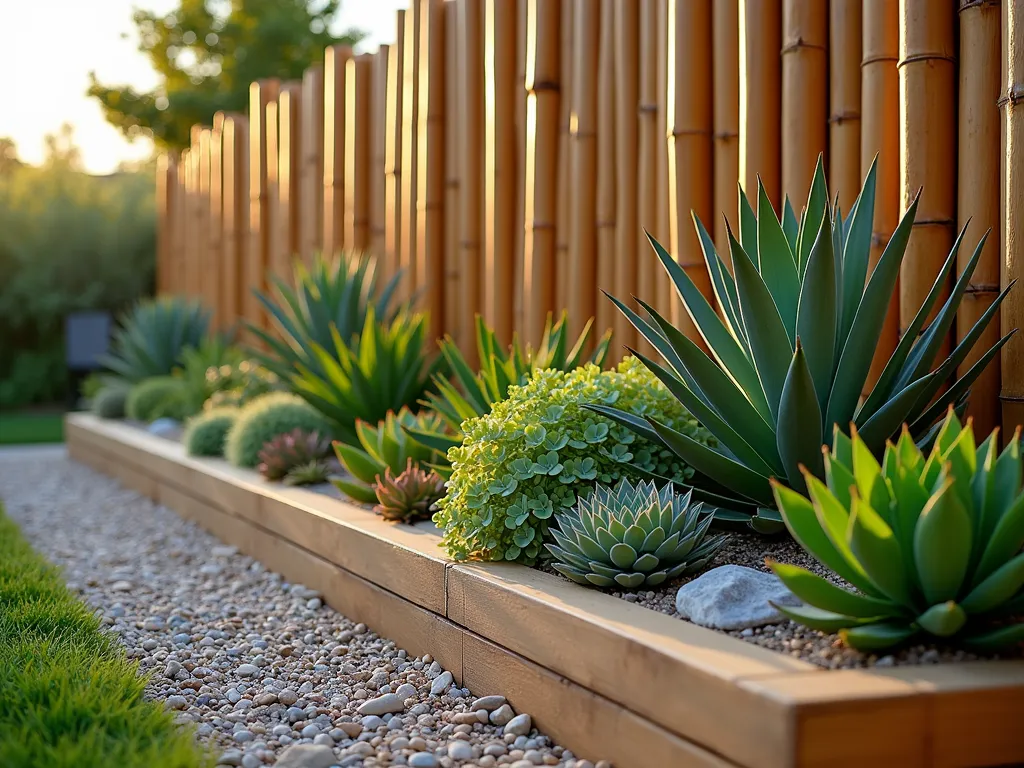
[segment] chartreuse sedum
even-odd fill
[[[616,303],[665,361],[661,364],[638,355],[717,440],[717,445],[701,444],[652,419],[601,406],[598,410],[648,437],[662,442],[696,470],[694,482],[704,499],[742,513],[729,516],[765,532],[782,529],[769,481],[775,477],[800,492],[806,489],[799,467],[803,465],[817,478],[823,477],[822,443],[831,443],[834,425],[855,425],[869,451],[880,457],[886,443],[906,422],[914,439],[926,445],[949,404],[962,409],[972,383],[1008,339],[1009,334],[983,353],[959,380],[951,380],[995,314],[1007,291],[1003,291],[947,357],[942,349],[985,242],[984,236],[951,288],[948,279],[956,267],[962,232],[926,298],[873,387],[867,378],[915,221],[917,200],[910,206],[873,269],[869,269],[877,173],[873,165],[848,216],[830,204],[820,160],[799,222],[787,200],[779,220],[763,188],[757,189],[756,214],[744,195],[740,195],[739,240],[729,233],[732,268],[730,273],[703,224],[695,222],[721,318],[680,265],[655,240],[651,242],[710,353],[704,351],[644,301],[645,319],[621,302]],[[934,309],[934,321],[924,325]]]
[[[1019,430],[1000,453],[997,430],[977,447],[970,421],[965,428],[950,410],[927,457],[920,451],[905,428],[896,445],[888,442],[880,465],[856,431],[852,440],[837,430],[831,451],[824,453],[824,482],[805,470],[809,499],[780,483],[774,483],[775,497],[786,525],[804,549],[855,589],[844,589],[800,567],[773,562],[771,566],[788,588],[806,604],[798,608],[778,606],[791,619],[821,631],[839,631],[846,644],[865,651],[885,648],[926,633],[980,651],[992,651],[1024,641],[1024,623],[1012,619],[1024,613],[1024,500]]]

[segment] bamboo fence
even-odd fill
[[[638,344],[638,335],[601,292],[629,301],[634,292],[672,318],[682,331],[701,343],[645,240],[644,229],[664,243],[695,283],[710,297],[709,282],[690,212],[703,220],[727,262],[727,221],[736,227],[738,187],[753,197],[759,178],[777,211],[787,194],[799,215],[818,156],[823,156],[831,191],[847,214],[873,161],[878,166],[870,265],[875,266],[901,215],[921,192],[917,218],[896,297],[877,345],[875,377],[935,280],[959,230],[970,223],[957,262],[962,271],[984,231],[992,230],[945,348],[951,349],[1021,271],[1024,250],[1024,9],[1019,1],[963,0],[948,5],[927,0],[414,0],[396,17],[394,42],[358,57],[347,47],[335,46],[297,82],[263,80],[251,85],[248,114],[218,113],[211,126],[194,126],[189,148],[161,157],[158,167],[158,289],[199,297],[213,308],[218,328],[267,324],[252,290],[266,291],[271,274],[288,280],[292,258],[364,250],[377,254],[383,278],[402,272],[400,294],[430,311],[433,335],[451,334],[472,358],[474,316],[480,313],[502,338],[536,343],[549,313],[567,308],[575,331],[594,315],[598,331],[615,326],[617,350]],[[981,430],[1018,425],[1024,417],[1024,351],[1012,340],[972,388],[970,412]],[[1024,297],[1012,292],[961,373],[968,371],[981,352],[1024,319]]]

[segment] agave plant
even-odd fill
[[[434,512],[436,503],[445,495],[445,481],[433,471],[428,472],[414,465],[412,459],[408,459],[405,470],[396,476],[392,472],[390,467],[386,468],[375,489],[377,504],[374,509],[378,514],[391,521],[412,522],[419,519],[427,519]]]
[[[677,495],[669,482],[659,491],[652,482],[641,481],[634,486],[624,479],[613,489],[599,484],[592,495],[580,498],[576,506],[556,516],[559,527],[548,529],[556,543],[544,545],[556,560],[551,566],[574,582],[590,586],[635,588],[657,585],[684,574],[695,572],[706,566],[728,538],[722,535],[705,536],[714,516],[701,503],[691,504],[691,493]]]
[[[964,429],[951,409],[926,459],[905,427],[896,445],[888,443],[880,465],[856,430],[852,440],[837,430],[831,453],[825,453],[825,483],[807,472],[809,499],[777,482],[773,488],[786,525],[804,549],[858,590],[846,590],[798,566],[771,563],[778,576],[806,606],[778,608],[793,620],[822,631],[839,631],[846,644],[862,650],[877,650],[926,634],[959,642],[978,651],[992,651],[1024,641],[1024,624],[1018,618],[1024,610],[1024,505],[1019,429],[1000,454],[996,430],[977,448],[970,421]]]
[[[464,420],[488,414],[493,404],[506,398],[509,386],[524,384],[534,369],[550,369],[571,371],[587,363],[602,365],[608,353],[612,332],[608,331],[597,341],[594,351],[585,359],[584,352],[590,339],[593,320],[588,321],[574,345],[569,348],[568,314],[564,312],[555,324],[552,315],[548,315],[541,341],[535,351],[528,345],[524,348],[516,334],[507,352],[499,342],[495,333],[480,316],[476,316],[476,340],[481,369],[475,374],[450,336],[439,342],[442,354],[454,376],[454,382],[438,375],[433,379],[437,392],[428,393],[422,404],[441,416],[445,429],[436,431],[408,428],[409,433],[420,442],[445,454],[448,448],[462,443],[461,425]]]
[[[721,518],[752,521],[754,527],[765,532],[782,529],[769,480],[778,477],[800,492],[806,488],[800,465],[820,479],[824,470],[820,447],[832,439],[833,425],[855,424],[865,445],[877,456],[906,421],[913,436],[926,446],[949,403],[963,410],[970,386],[1011,335],[995,344],[960,378],[942,390],[979,339],[1010,288],[1003,291],[948,356],[936,363],[985,242],[984,236],[947,297],[940,302],[957,261],[962,231],[924,302],[867,396],[860,401],[914,223],[918,200],[910,206],[870,275],[868,265],[874,212],[876,171],[874,163],[849,216],[829,205],[823,167],[819,160],[806,206],[798,223],[787,200],[781,223],[759,184],[756,217],[744,194],[740,195],[740,241],[729,232],[733,274],[728,271],[703,223],[694,219],[722,319],[678,264],[653,237],[650,241],[711,353],[705,353],[648,304],[640,302],[649,319],[645,319],[618,300],[614,302],[663,357],[664,366],[635,352],[718,440],[718,448],[703,445],[653,420],[599,406],[595,409],[668,446],[698,471],[695,484],[707,499],[733,510],[720,513]],[[938,303],[935,319],[926,326],[925,320]]]
[[[175,368],[182,364],[184,351],[198,347],[206,335],[209,327],[210,313],[197,301],[174,297],[139,301],[121,320],[120,325],[113,335],[110,353],[102,356],[99,362],[119,379],[134,384],[150,378],[170,375]]]
[[[417,442],[406,434],[406,430],[433,433],[441,429],[443,425],[440,417],[427,411],[415,416],[408,408],[402,407],[397,414],[391,412],[375,426],[363,421],[357,421],[355,429],[362,449],[339,442],[334,442],[334,449],[339,461],[352,477],[352,481],[338,478],[333,481],[336,487],[351,498],[364,503],[374,503],[377,499],[374,487],[387,468],[396,476],[411,462],[417,466],[434,464],[442,460],[442,454]]]
[[[323,459],[312,459],[293,468],[283,477],[283,483],[290,486],[298,486],[326,483],[330,476],[330,465]]]
[[[317,432],[308,432],[299,427],[289,432],[282,434],[265,443],[259,454],[258,472],[269,480],[282,480],[294,469],[324,458],[330,454],[330,441],[323,437]]]

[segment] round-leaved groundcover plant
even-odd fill
[[[537,370],[523,386],[510,386],[507,399],[495,404],[489,414],[463,422],[464,442],[448,451],[453,470],[447,493],[433,519],[444,532],[443,544],[453,559],[511,560],[531,565],[537,563],[554,512],[574,505],[579,495],[591,493],[596,483],[613,484],[623,477],[636,478],[648,473],[686,482],[694,471],[679,460],[672,452],[585,408],[592,404],[612,405],[640,416],[650,415],[703,443],[714,440],[670,393],[637,359],[629,357],[614,370],[604,371],[592,364],[571,371]]]

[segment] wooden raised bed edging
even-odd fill
[[[287,577],[322,591],[328,604],[416,654],[431,653],[459,682],[480,694],[499,692],[518,710],[531,713],[539,728],[581,756],[610,759],[617,768],[671,768],[736,765],[763,768],[790,766],[973,766],[1024,763],[1024,660],[830,671],[516,564],[456,564],[445,558],[434,530],[391,524],[361,508],[314,492],[266,483],[254,472],[232,468],[225,461],[187,458],[181,446],[120,423],[74,413],[67,417],[66,438],[70,457],[171,508]]]

